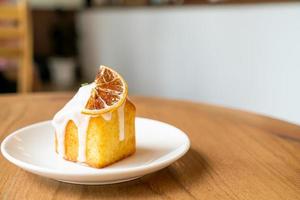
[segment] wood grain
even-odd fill
[[[103,186],[82,186],[62,183],[25,172],[11,164],[0,155],[0,199],[137,199],[264,199],[268,200],[285,199],[291,200],[300,199],[300,127],[296,125],[270,118],[251,113],[208,105],[189,102],[140,97],[133,97],[132,99],[136,106],[138,116],[147,117],[171,123],[184,131],[189,135],[192,145],[190,150],[184,157],[165,169],[137,180],[125,183]],[[4,139],[8,134],[17,129],[35,122],[51,119],[54,113],[65,104],[72,94],[68,93],[22,95],[10,95],[0,96],[0,142]]]

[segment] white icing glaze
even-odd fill
[[[106,112],[108,113],[105,113],[101,115],[104,120],[109,121],[111,120],[112,114],[111,112]]]
[[[90,118],[90,116],[89,115],[85,115],[81,114],[83,116],[79,118],[81,119],[80,120],[77,124],[78,130],[78,154],[77,161],[81,162],[85,162],[86,158],[86,143],[87,129],[89,124]]]
[[[85,106],[91,94],[92,90],[95,86],[95,83],[93,83],[85,86],[82,86],[72,99],[58,112],[57,112],[52,121],[52,123],[55,129],[57,138],[57,149],[59,157],[64,157],[65,153],[65,131],[68,121],[72,120],[77,127],[78,131],[78,156],[77,161],[81,162],[85,162],[86,158],[86,136],[87,130],[91,116],[80,113]],[[120,142],[125,139],[125,135],[124,126],[125,124],[124,115],[125,101],[118,109],[119,137]],[[101,115],[106,121],[110,121],[112,117],[112,112],[108,112]]]
[[[125,100],[122,105],[118,108],[118,115],[119,131],[119,140],[122,141],[125,139],[125,133],[124,128],[125,122],[124,118],[125,118],[124,114],[124,110],[126,102],[126,100]]]
[[[78,129],[78,140],[79,144],[78,155],[78,161],[84,162],[85,160],[86,134],[86,132],[90,117],[89,115],[85,115],[81,113],[82,108],[84,108],[91,94],[92,89],[96,85],[93,83],[85,86],[82,86],[73,98],[58,112],[57,112],[52,121],[52,123],[55,129],[58,143],[57,148],[58,153],[60,157],[64,157],[65,153],[65,144],[64,146],[65,138],[65,130],[67,123],[71,120],[74,122]]]

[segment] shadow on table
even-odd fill
[[[44,182],[46,187],[54,187],[55,193],[56,196],[73,197],[76,199],[79,197],[90,198],[98,198],[96,197],[107,199],[118,197],[123,197],[141,199],[149,197],[153,197],[161,195],[167,197],[172,197],[176,194],[173,192],[179,190],[189,196],[193,196],[189,190],[196,186],[200,184],[211,169],[205,156],[193,149],[190,149],[185,156],[170,166],[157,172],[129,182],[110,185],[96,186],[88,186],[68,184],[49,180]]]

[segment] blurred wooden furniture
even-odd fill
[[[137,115],[163,121],[174,125],[186,132],[191,139],[191,148],[184,157],[172,164],[167,168],[158,172],[127,183],[102,186],[87,186],[67,184],[28,173],[8,162],[0,154],[0,199],[147,199],[204,199],[211,200],[220,199],[225,200],[230,199],[270,199],[274,200],[281,199],[297,200],[300,196],[300,126],[256,114],[209,105],[180,101],[140,97],[133,97],[132,100],[137,108]],[[42,93],[44,94],[12,95],[0,96],[0,142],[13,131],[27,125],[44,120],[49,120],[71,97],[72,93]]]
[[[28,5],[26,0],[17,0],[17,3],[13,4],[0,3],[0,22],[4,22],[11,23],[11,25],[6,25],[0,26],[0,40],[18,40],[19,44],[13,47],[1,45],[0,50],[0,58],[11,59],[16,59],[19,61],[18,70],[18,86],[17,91],[23,93],[32,91],[33,78],[32,43],[32,37],[30,19]]]

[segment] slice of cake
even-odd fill
[[[55,128],[55,147],[57,154],[68,160],[76,162],[81,162],[93,167],[100,168],[104,167],[127,157],[135,152],[135,106],[127,99],[127,85],[123,78],[116,72],[109,68],[104,66],[100,66],[99,71],[94,82],[90,84],[81,87],[74,97],[55,115],[52,122]]]

